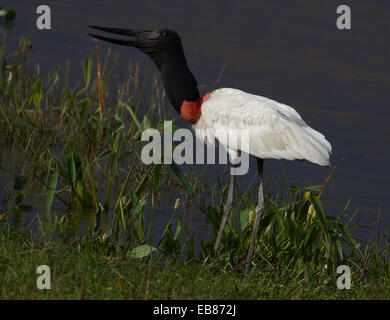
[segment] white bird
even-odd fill
[[[250,268],[260,220],[264,207],[263,180],[263,159],[305,160],[323,166],[329,166],[329,160],[331,153],[331,145],[322,134],[309,127],[297,112],[291,107],[264,97],[247,93],[237,89],[223,88],[212,91],[201,98],[198,89],[197,82],[188,67],[179,35],[174,31],[167,29],[153,30],[120,29],[93,26],[93,28],[107,32],[129,36],[134,38],[127,40],[109,38],[92,34],[95,38],[118,44],[136,47],[149,56],[153,61],[160,72],[165,90],[172,105],[181,116],[191,124],[197,135],[202,141],[208,144],[216,140],[226,148],[230,155],[232,166],[235,167],[238,154],[244,152],[252,155],[257,158],[259,180],[258,203],[255,210],[256,215],[246,265],[245,274]],[[214,248],[217,252],[226,223],[232,209],[235,174],[230,175],[228,194],[219,231]]]

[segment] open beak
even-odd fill
[[[95,26],[89,26],[89,27],[102,31],[110,33],[122,35],[127,36],[133,39],[125,39],[111,38],[98,35],[90,33],[87,34],[101,40],[112,43],[122,45],[128,46],[132,46],[141,49],[147,49],[153,47],[155,44],[153,40],[148,38],[147,35],[150,34],[150,30],[128,29],[116,28]]]

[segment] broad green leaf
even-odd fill
[[[139,259],[146,257],[153,253],[153,252],[157,250],[156,248],[151,246],[147,244],[143,244],[131,250],[130,255],[132,258]]]
[[[251,209],[248,208],[240,212],[240,218],[241,230],[244,230],[248,222],[249,218],[249,214],[251,210]]]
[[[326,227],[327,225],[325,216],[322,205],[319,199],[316,195],[311,194],[310,197],[310,201],[313,205],[317,214],[318,218],[319,218],[321,223],[323,227]]]
[[[321,190],[322,186],[323,185],[318,185],[316,186],[309,186],[304,188],[305,190],[310,191],[319,192]]]

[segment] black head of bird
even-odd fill
[[[133,47],[137,48],[150,57],[160,72],[164,87],[168,97],[171,103],[178,113],[181,113],[181,107],[184,101],[198,101],[200,97],[196,80],[188,67],[185,57],[180,37],[175,31],[167,29],[146,30],[113,28],[94,26],[89,26],[95,29],[106,32],[130,37],[126,39],[111,38],[90,33],[91,36],[104,41],[116,44]]]
[[[101,31],[127,36],[131,39],[122,39],[110,38],[89,33],[90,35],[102,40],[120,45],[131,46],[135,47],[139,49],[143,52],[153,57],[160,54],[161,55],[163,51],[173,46],[178,44],[181,40],[178,34],[174,31],[167,29],[151,30],[129,29],[114,28],[94,26],[90,26],[90,27]]]

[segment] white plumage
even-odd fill
[[[193,126],[197,135],[204,143],[211,144],[216,140],[225,146],[233,159],[238,150],[251,154],[262,159],[283,159],[292,160],[296,159],[309,161],[324,166],[328,166],[331,152],[331,145],[322,134],[308,126],[298,113],[291,107],[264,97],[251,94],[236,89],[222,88],[212,92],[208,98],[202,105],[200,118]],[[249,136],[249,141],[245,138],[241,141],[239,137],[242,130],[249,130],[242,137]]]

